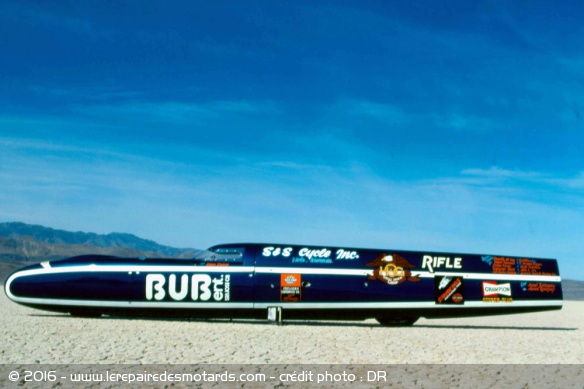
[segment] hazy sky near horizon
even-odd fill
[[[581,2],[409,1],[267,1],[159,2],[60,1],[56,2],[0,1],[0,221],[19,221],[75,231],[128,232],[172,246],[201,248],[224,242],[277,242],[515,255],[558,258],[564,278],[584,279],[584,69],[584,6]]]

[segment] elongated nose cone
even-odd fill
[[[50,266],[47,261],[43,265],[39,264],[31,265],[13,272],[7,279],[5,283],[5,294],[13,301],[20,303],[27,303],[31,299],[42,297],[43,291],[43,286],[37,281],[41,280],[37,277],[45,272],[45,267]]]
[[[99,307],[107,305],[113,301],[130,301],[132,292],[132,273],[118,266],[104,266],[99,261],[104,259],[89,257],[79,257],[53,262],[45,262],[20,269],[10,275],[5,284],[5,293],[13,302],[40,309],[67,312],[76,307]]]

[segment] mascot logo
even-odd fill
[[[407,281],[414,282],[418,282],[421,280],[417,275],[412,277],[410,269],[414,268],[415,266],[411,264],[404,258],[396,254],[390,255],[383,254],[365,265],[369,267],[375,267],[373,274],[368,276],[368,280],[379,280],[389,285],[397,285]]]

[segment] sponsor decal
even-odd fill
[[[511,283],[504,283],[488,282],[486,281],[482,283],[483,293],[483,302],[513,302],[512,298]],[[499,297],[503,295],[505,297]]]
[[[281,284],[284,285],[293,286],[297,286],[299,282],[299,275],[295,275],[292,274],[288,275],[282,275],[281,280]]]
[[[396,254],[389,255],[387,254],[382,254],[372,261],[365,265],[369,267],[375,267],[372,274],[368,276],[368,280],[379,280],[389,285],[397,285],[406,281],[415,282],[421,281],[417,275],[413,276],[412,277],[410,269],[416,267],[410,263],[404,258]]]
[[[438,289],[441,290],[445,288],[449,284],[452,279],[451,277],[445,276],[443,276],[438,286]]]
[[[452,296],[452,301],[456,304],[460,304],[464,302],[464,298],[462,294],[461,293],[457,293]]]
[[[556,285],[551,283],[532,283],[522,282],[521,285],[523,291],[533,292],[548,293],[555,293],[556,291]]]
[[[464,286],[462,277],[453,277],[445,276],[443,277],[435,277],[435,288],[436,304],[464,304]]]
[[[164,299],[168,296],[175,301],[184,301],[185,299],[193,301],[230,301],[230,275],[223,275],[212,277],[206,274],[194,274],[190,276],[186,274],[181,275],[179,279],[176,274],[170,274],[167,281],[167,275],[163,274],[147,274],[145,285],[146,286],[145,293],[147,300],[156,300],[160,301]]]
[[[336,260],[354,260],[359,259],[359,255],[357,251],[351,251],[343,249],[340,249],[336,251]]]
[[[462,269],[462,258],[458,257],[450,258],[452,257],[437,256],[423,255],[422,268],[424,269],[428,269],[429,272],[433,274],[436,269]]]
[[[321,249],[312,249],[304,248],[299,251],[299,255],[300,257],[304,257],[308,259],[319,258],[323,259],[330,258],[331,252],[331,251],[325,248]]]
[[[488,264],[490,266],[492,266],[494,258],[493,256],[482,256],[482,262],[484,262]]]
[[[331,255],[332,254],[331,250],[325,248],[319,249],[315,249],[303,248],[298,251],[298,257],[292,258],[292,263],[299,263],[322,264],[332,264],[333,262]]]
[[[493,257],[492,265],[493,273],[500,274],[518,274],[517,266],[517,262],[516,258],[504,257]]]
[[[520,258],[517,265],[519,274],[542,275],[542,271],[543,263],[532,260],[525,258]]]
[[[539,275],[554,276],[557,274],[543,271],[543,262],[526,258],[505,257],[501,256],[499,257],[493,257],[492,266],[493,273],[500,274],[510,274],[533,275]]]
[[[509,297],[483,297],[483,302],[488,303],[512,303],[513,301],[513,299]]]
[[[493,282],[483,282],[483,296],[486,297],[495,295],[496,296],[502,295],[511,297],[511,288],[510,283],[506,283],[500,284]]]
[[[209,262],[208,264],[207,262],[205,266],[230,266],[230,264],[228,263],[215,263]]]
[[[281,274],[280,285],[280,301],[287,302],[296,302],[301,301],[301,274]]]
[[[276,257],[280,256],[285,257],[290,257],[291,253],[292,253],[293,249],[292,247],[287,247],[283,248],[279,247],[274,247],[270,246],[268,247],[264,247],[262,251],[262,255],[266,257],[271,257],[269,256]]]

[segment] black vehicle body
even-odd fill
[[[216,245],[192,259],[127,258],[90,255],[43,263],[23,268],[10,275],[5,284],[6,295],[15,302],[35,308],[87,316],[111,315],[175,317],[238,318],[265,318],[269,311],[285,319],[322,319],[361,320],[374,317],[386,325],[409,325],[419,318],[446,318],[493,315],[562,309],[562,287],[556,260],[488,255],[476,255],[277,244],[241,244]]]

